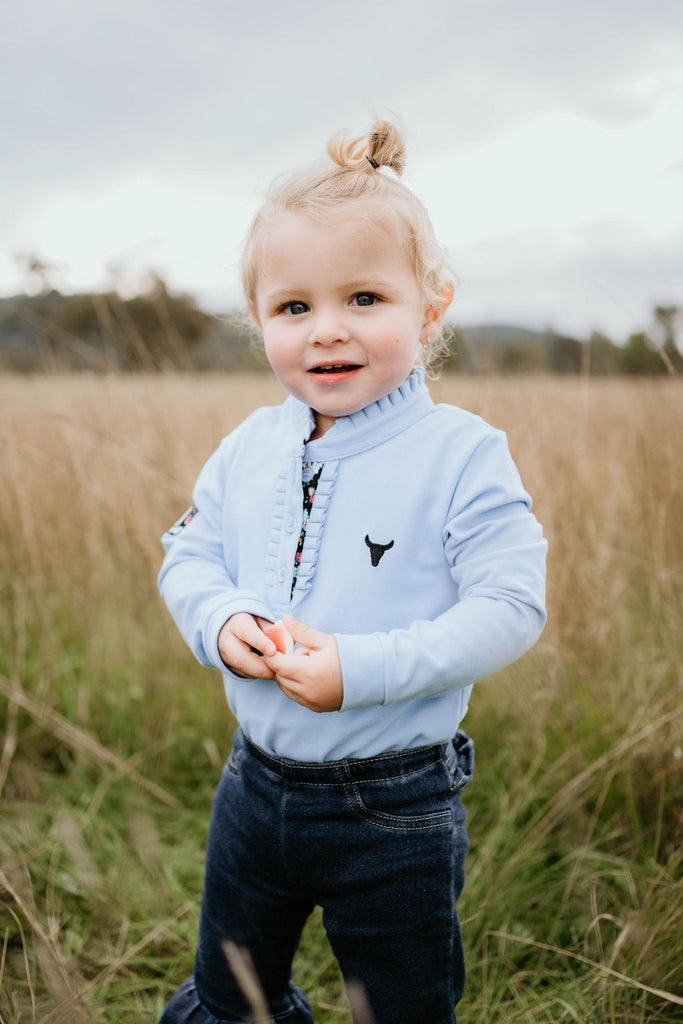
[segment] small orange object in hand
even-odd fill
[[[309,652],[306,648],[300,646],[295,650],[293,639],[281,620],[278,620],[273,626],[268,629],[264,630],[264,634],[273,641],[278,652],[284,654],[290,654],[295,653],[308,656]]]

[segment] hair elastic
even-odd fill
[[[369,155],[366,154],[366,158],[371,165],[374,169],[378,169],[380,165],[379,164],[374,158]]]

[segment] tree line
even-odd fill
[[[50,287],[35,295],[22,295],[0,300],[0,370],[27,373],[54,371],[124,372],[177,370],[196,371],[260,371],[267,367],[254,327],[242,315],[214,316],[201,309],[192,296],[171,291],[164,280],[157,276],[143,293],[127,299],[114,290],[100,293],[64,294]],[[683,322],[683,308],[673,304],[655,306],[652,317],[653,331],[633,333],[620,345],[599,332],[582,339],[550,331],[541,332],[506,326],[449,327],[449,346],[442,365],[443,372],[520,374],[548,373],[602,376],[620,374],[654,376],[683,373],[683,359],[677,337]]]

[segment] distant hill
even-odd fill
[[[147,293],[127,299],[113,292],[64,295],[54,290],[34,296],[20,295],[0,299],[0,370],[29,373],[54,370],[99,372],[173,369],[201,371],[263,371],[267,365],[254,328],[240,315],[215,316],[202,311],[191,296],[170,292],[164,282],[157,278]],[[683,360],[673,343],[668,352],[657,349],[645,334],[633,335],[622,348],[599,334],[583,340],[547,331],[537,331],[520,325],[490,324],[467,326],[451,324],[449,350],[442,363],[445,372],[480,373],[532,373],[537,372],[609,374],[622,372],[653,374],[683,371]]]
[[[249,342],[249,330],[236,318],[219,318],[200,309],[191,297],[170,293],[163,282],[158,281],[148,293],[127,300],[115,293],[63,295],[53,291],[34,296],[21,295],[0,299],[0,367],[21,372],[32,372],[52,369],[67,370],[115,371],[181,369],[242,368],[259,364]]]
[[[157,368],[170,365],[201,370],[264,369],[264,356],[259,351],[256,332],[242,317],[232,314],[220,317],[203,313],[189,297],[170,297],[163,289],[156,294],[126,301],[113,294],[64,296],[55,291],[35,296],[19,295],[0,299],[0,364],[2,368],[26,372],[50,368],[103,370],[116,369]],[[541,367],[550,335],[518,326],[489,324],[463,328],[453,327],[452,354],[446,361],[446,367],[472,372],[498,364],[502,349],[525,349],[529,368]],[[172,298],[176,309],[169,309]]]
[[[517,364],[517,368],[531,370],[545,368],[547,350],[551,340],[551,333],[533,330],[522,326],[502,324],[488,324],[469,326],[452,324],[448,326],[453,333],[451,345],[452,357],[445,363],[449,367],[471,372],[486,370],[501,369],[501,361],[511,369]]]

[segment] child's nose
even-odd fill
[[[320,310],[314,318],[311,325],[310,343],[327,346],[340,342],[345,342],[349,340],[350,334],[340,315],[331,310]]]

